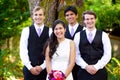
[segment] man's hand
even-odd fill
[[[85,68],[86,71],[92,75],[94,75],[97,71],[93,65],[87,65]]]
[[[30,69],[30,71],[33,75],[37,75],[41,73],[35,68],[37,67],[34,67]]]
[[[43,69],[39,66],[35,66],[36,70],[40,73],[42,70]]]

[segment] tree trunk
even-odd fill
[[[47,17],[46,24],[50,26],[51,25],[52,25],[55,20],[58,19],[58,12],[59,0],[52,0],[54,1],[50,2],[50,7],[49,5],[47,12],[48,10],[47,15]]]
[[[39,5],[40,7],[40,1],[43,1],[41,0],[28,0],[29,6],[30,14],[32,14],[32,11],[34,7]]]
[[[84,4],[84,0],[76,0],[76,5],[81,8],[81,6],[82,8]]]
[[[37,5],[42,5],[41,2],[43,1],[44,5],[43,7],[45,8],[46,12],[46,19],[45,24],[48,24],[46,25],[51,26],[56,19],[58,19],[59,12],[64,5],[64,0],[32,0],[28,0],[30,12],[31,15],[33,8]],[[45,7],[45,5],[46,5],[46,6]]]

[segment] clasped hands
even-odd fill
[[[95,67],[93,66],[95,65],[87,65],[85,68],[86,71],[92,75],[94,75],[97,71]]]
[[[34,75],[39,75],[42,70],[43,69],[39,66],[36,66],[32,68],[31,67],[30,72]]]

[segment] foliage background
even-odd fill
[[[24,27],[30,26],[32,23],[32,21],[30,17],[30,3],[27,1],[35,1],[33,0],[10,0],[0,0],[0,41],[0,80],[9,80],[20,79],[23,77],[22,72],[22,64],[19,55],[19,42],[21,31]],[[78,0],[70,0],[72,1],[66,0],[35,0],[37,1],[41,1],[39,4],[39,5],[44,7],[46,11],[46,19],[45,24],[51,26],[52,22],[57,18],[55,18],[51,20],[51,16],[55,17],[54,16],[53,14],[49,14],[49,12],[48,12],[51,7],[50,7],[53,2],[56,3],[55,1],[64,1],[63,5],[58,12],[58,18],[62,20],[67,24],[67,23],[64,17],[64,8],[68,5],[73,5],[77,7],[79,15],[78,21],[82,24],[83,24],[81,16],[83,11],[88,10],[94,10],[97,14],[98,17],[97,22],[97,28],[101,29],[108,32],[113,35],[118,36],[120,37],[120,34],[118,34],[120,30],[120,1],[118,0],[82,0],[85,2],[80,5],[79,5],[75,2]],[[115,56],[113,56],[113,57],[110,62],[106,67],[108,71],[109,75],[109,80],[120,80],[120,59]],[[114,54],[114,50],[113,53]]]

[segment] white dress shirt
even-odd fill
[[[74,34],[77,29],[79,25],[77,22],[74,26],[69,25],[71,24],[68,25],[69,29],[70,34],[71,32],[72,27],[74,30]]]
[[[111,45],[110,40],[107,33],[103,32],[102,31],[102,36],[103,48],[104,52],[102,58],[99,60],[98,61],[95,65],[94,63],[94,67],[98,70],[101,69],[110,61],[111,57]],[[80,36],[80,32],[76,33],[74,40],[74,41],[76,45],[76,64],[80,66],[82,67],[80,68],[86,69],[84,68],[88,65],[90,65],[84,61],[80,54],[79,48]],[[95,28],[92,32],[93,36],[94,39],[96,31],[96,30]],[[86,27],[86,31],[87,37],[89,32]]]
[[[23,29],[21,34],[20,43],[20,57],[22,61],[22,62],[28,69],[29,71],[33,66],[31,64],[30,60],[29,59],[27,45],[28,47],[28,43],[29,31],[29,27],[27,27]],[[40,65],[42,68],[43,69],[46,67],[45,62],[44,60],[44,63]],[[52,31],[51,27],[49,30],[49,37],[51,35]],[[40,25],[41,31],[42,33],[44,26],[44,23],[41,27]],[[34,25],[37,32],[37,30],[38,26],[35,24]]]

